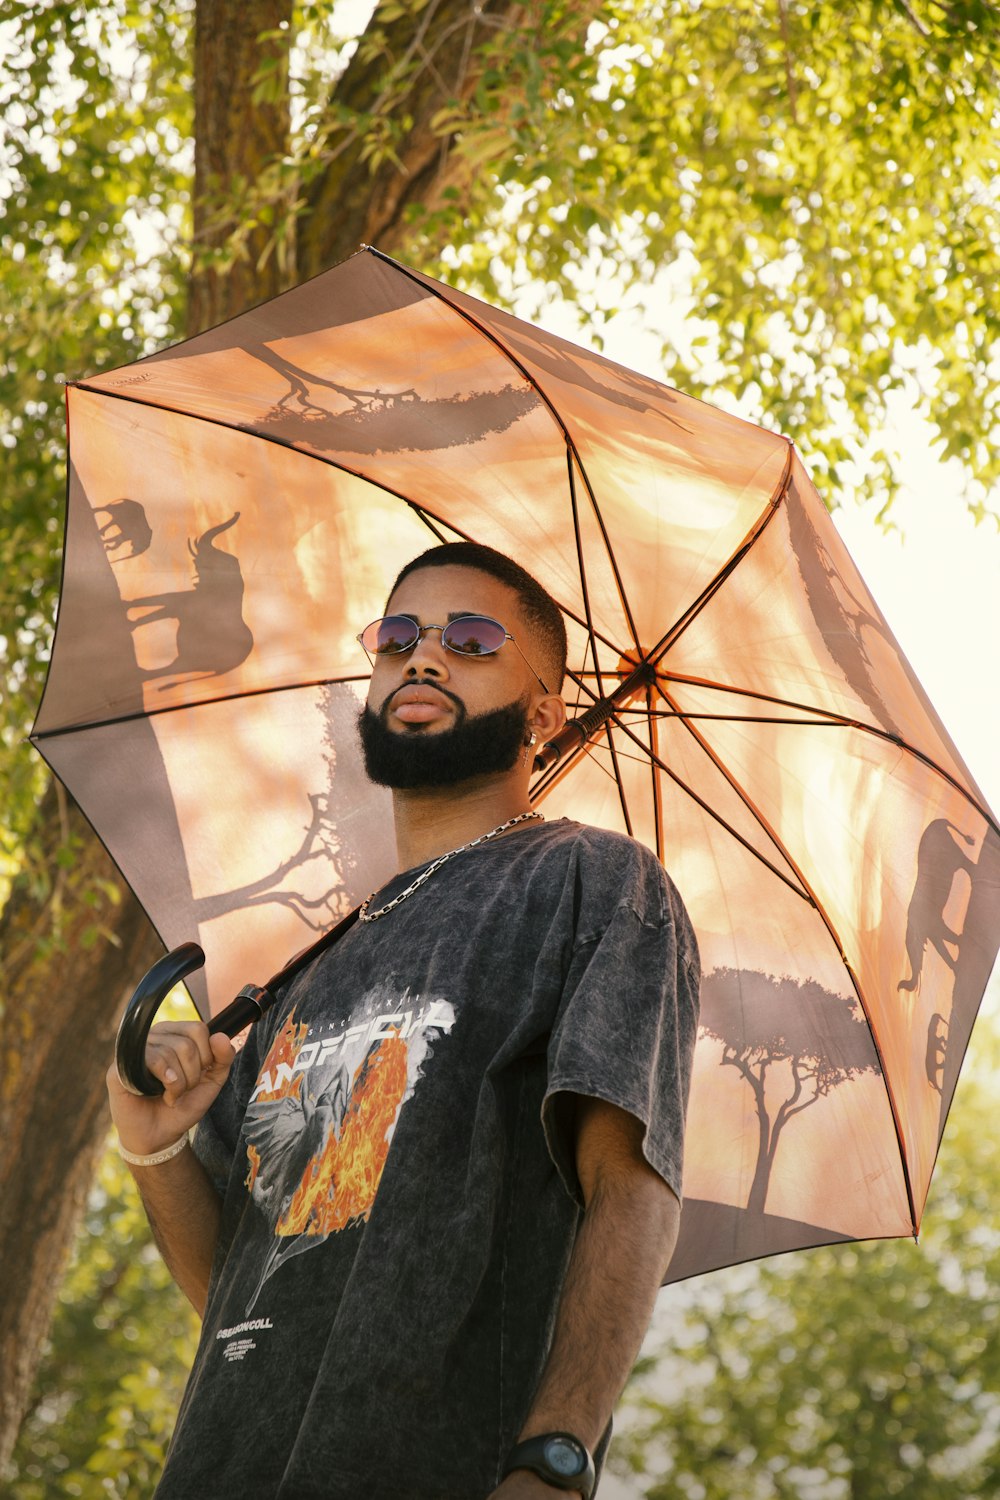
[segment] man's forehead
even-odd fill
[[[392,611],[413,614],[422,623],[445,623],[450,619],[470,614],[486,614],[498,618],[505,624],[520,615],[519,600],[515,591],[504,582],[475,568],[450,566],[421,568],[406,576],[394,591],[389,601]]]

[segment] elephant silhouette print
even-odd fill
[[[956,839],[970,846],[975,841],[943,817],[930,822],[922,834],[918,848],[916,878],[908,909],[905,942],[910,975],[896,986],[899,991],[914,992],[919,988],[926,948],[929,944],[953,971],[958,967],[961,936],[946,923],[945,916],[955,875],[963,870],[974,880],[976,864],[963,853]]]
[[[113,563],[138,556],[148,550],[152,539],[152,532],[142,503],[125,497],[98,507],[95,515],[107,517],[99,523],[99,532],[104,549]]]
[[[237,523],[240,513],[236,512],[227,520],[203,532],[195,541],[187,541],[195,572],[192,589],[173,591],[127,601],[128,622],[133,632],[146,625],[170,619],[176,620],[176,654],[172,662],[143,670],[143,679],[222,675],[244,663],[255,642],[242,614],[244,584],[238,557],[214,546],[217,537]],[[159,690],[164,691],[169,684],[164,683]]]

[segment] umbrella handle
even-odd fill
[[[141,979],[125,1009],[116,1038],[115,1061],[119,1079],[124,1088],[136,1095],[154,1096],[163,1092],[163,1084],[145,1067],[146,1040],[160,1006],[171,989],[190,973],[204,965],[205,955],[199,944],[188,942],[172,950],[154,964]],[[258,1020],[273,998],[268,990],[248,984],[231,1004],[209,1022],[209,1034],[221,1033],[233,1037],[248,1025]]]

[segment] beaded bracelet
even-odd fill
[[[119,1153],[126,1163],[135,1166],[152,1166],[164,1163],[176,1156],[189,1144],[189,1135],[185,1133],[181,1138],[169,1146],[158,1152],[146,1155],[135,1154],[128,1151],[119,1142],[118,1147]]]

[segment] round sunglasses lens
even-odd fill
[[[468,616],[449,622],[442,635],[443,642],[450,649],[459,653],[472,655],[489,654],[497,651],[506,639],[506,632],[498,622],[487,617]]]
[[[393,616],[377,620],[367,627],[362,636],[362,643],[371,655],[393,654],[406,650],[414,644],[417,637],[417,630],[413,621],[407,617]]]

